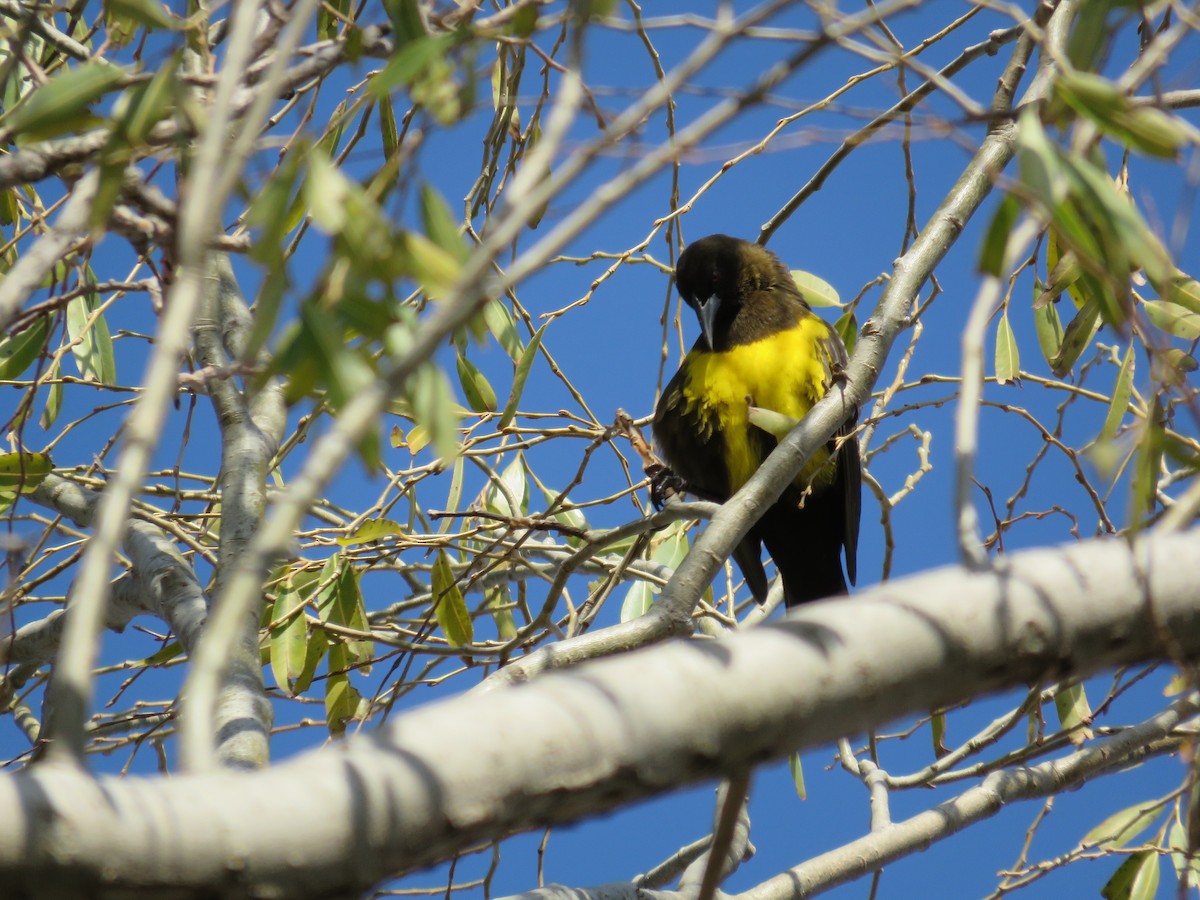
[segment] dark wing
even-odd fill
[[[832,453],[838,439],[843,439],[837,452],[836,473],[834,493],[842,499],[842,531],[841,540],[844,546],[846,575],[850,585],[856,584],[856,556],[861,514],[861,461],[856,431],[859,409],[851,406],[845,421],[835,434],[829,446]],[[828,384],[830,390],[836,390],[843,381],[848,358],[844,344],[831,328],[829,336],[824,342],[827,358]]]
[[[842,538],[844,546],[846,573],[850,585],[856,584],[856,559],[861,510],[861,463],[858,440],[856,434],[857,411],[854,418],[846,422],[837,432],[838,437],[848,436],[838,452],[837,479],[844,505],[844,529]]]
[[[729,480],[726,468],[724,443],[715,413],[696,404],[689,408],[684,399],[683,390],[688,378],[688,362],[685,357],[684,364],[667,385],[657,405],[652,426],[655,440],[668,466],[687,483],[688,491],[703,499],[722,502],[729,498]]]

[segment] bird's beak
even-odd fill
[[[710,348],[715,350],[714,335],[717,316],[721,301],[718,296],[714,294],[699,302],[697,309],[698,316],[703,334]]]

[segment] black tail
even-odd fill
[[[842,548],[844,537],[844,501],[841,490],[826,490],[814,492],[804,498],[804,506],[799,508],[799,491],[787,491],[762,519],[756,529],[783,579],[785,603],[787,607],[829,596],[848,593],[842,565]]]

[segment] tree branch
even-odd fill
[[[0,880],[18,892],[35,885],[43,892],[65,882],[95,897],[150,887],[200,894],[216,885],[302,897],[347,893],[450,856],[458,849],[527,829],[568,822],[697,781],[728,775],[799,749],[820,745],[920,710],[953,704],[980,694],[1068,673],[1083,677],[1108,666],[1200,653],[1200,529],[1127,541],[1107,539],[1011,555],[992,572],[948,568],[864,591],[858,597],[810,604],[777,624],[738,633],[725,640],[676,642],[550,674],[526,685],[461,696],[413,711],[369,737],[354,738],[249,777],[217,772],[153,782],[91,777],[76,767],[43,764],[0,781]],[[73,857],[70,872],[55,863],[67,846]]]

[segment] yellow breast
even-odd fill
[[[751,426],[748,416],[748,406],[763,408],[800,419],[825,392],[828,378],[828,356],[824,342],[829,336],[829,326],[815,315],[803,319],[794,327],[759,341],[741,345],[724,352],[691,351],[685,361],[688,377],[682,391],[685,408],[703,422],[706,430],[720,430],[725,448],[731,490],[738,490],[761,464],[760,450],[751,441]],[[806,484],[828,459],[828,454],[822,450],[805,466],[796,482]],[[832,466],[822,471],[832,478]]]

